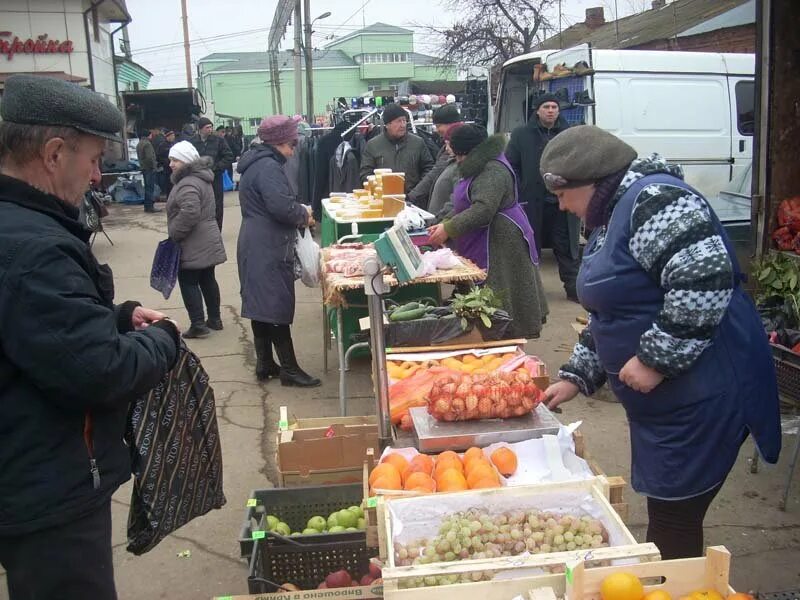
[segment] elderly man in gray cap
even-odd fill
[[[117,141],[123,123],[121,113],[99,94],[69,83],[41,76],[18,75],[7,78],[0,114],[0,276],[0,449],[0,564],[6,570],[10,599],[55,598],[73,600],[116,598],[111,551],[111,495],[131,476],[130,454],[122,440],[130,401],[154,387],[172,367],[178,355],[179,331],[164,315],[133,302],[113,304],[113,279],[108,266],[98,264],[88,244],[89,233],[76,220],[79,205],[90,184],[100,182],[99,166],[107,139]]]

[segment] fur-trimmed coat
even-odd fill
[[[458,214],[452,212],[443,220],[445,230],[450,238],[456,238],[478,228],[489,226],[489,259],[486,285],[498,292],[503,300],[503,308],[512,316],[512,335],[516,337],[537,338],[548,313],[548,308],[538,267],[532,263],[526,241],[518,227],[507,218],[498,216],[498,212],[513,205],[516,198],[516,190],[513,176],[505,166],[496,160],[504,152],[505,140],[501,134],[489,138],[472,150],[459,166],[459,175],[464,178],[475,177],[469,189],[471,206]]]
[[[166,202],[167,221],[169,238],[181,246],[181,269],[199,270],[224,263],[227,259],[220,231],[215,218],[215,200],[212,186],[214,175],[211,169],[211,158],[203,157],[173,172],[171,178],[174,185]]]

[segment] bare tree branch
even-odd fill
[[[546,15],[559,0],[441,0],[441,4],[459,15],[459,19],[450,27],[442,28],[419,24],[420,28],[437,39],[436,50],[442,64],[455,64],[461,66],[479,65],[492,66],[523,53],[530,52],[541,39],[544,29],[553,29]]]

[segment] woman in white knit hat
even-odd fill
[[[223,330],[220,309],[220,292],[215,276],[215,266],[226,261],[226,255],[220,231],[216,221],[215,199],[212,185],[214,178],[210,157],[200,157],[194,145],[186,140],[171,146],[169,157],[173,185],[166,206],[169,238],[181,246],[181,255],[178,281],[182,297],[190,319],[191,327],[183,334],[185,338],[200,338],[208,336],[212,330]],[[206,321],[203,303],[204,299],[208,317]]]

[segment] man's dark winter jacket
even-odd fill
[[[422,139],[411,133],[407,133],[400,141],[392,140],[385,134],[375,137],[368,142],[361,158],[360,178],[362,182],[367,180],[368,176],[373,174],[375,168],[391,168],[394,172],[405,172],[405,192],[407,193],[415,187],[419,182],[434,167],[434,160]]]
[[[223,138],[216,135],[209,135],[204,142],[200,135],[196,134],[191,141],[201,157],[205,156],[211,158],[212,162],[212,169],[216,176],[220,174],[231,166],[234,160],[233,154],[227,143]]]
[[[545,128],[534,114],[527,125],[514,129],[506,149],[506,156],[513,167],[518,179],[520,202],[527,203],[526,211],[532,221],[532,209],[543,202],[549,197],[555,199],[546,189],[539,169],[542,154],[547,143],[560,133],[569,127],[565,119],[560,117],[552,128]]]
[[[122,443],[129,402],[157,385],[175,361],[179,339],[175,327],[165,321],[133,333],[131,319],[136,303],[113,305],[113,281],[109,268],[96,262],[87,243],[88,233],[76,222],[77,210],[17,179],[0,175],[0,537],[29,533],[83,517],[108,502],[115,489],[130,477],[129,449]],[[92,473],[90,457],[94,457],[98,472]]]

